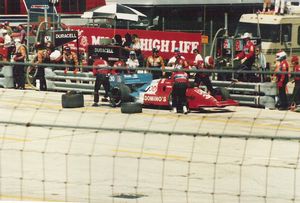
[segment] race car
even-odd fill
[[[173,81],[170,79],[164,78],[162,79],[157,79],[145,84],[138,88],[134,89],[127,87],[123,85],[117,87],[111,91],[111,96],[112,100],[116,99],[120,104],[123,97],[127,101],[123,101],[125,102],[131,101],[135,102],[140,103],[145,106],[151,106],[172,107],[172,94]],[[198,87],[193,87],[193,85],[190,85],[186,92],[189,110],[199,110],[206,107],[216,107],[220,108],[228,106],[236,106],[240,104],[236,101],[231,99],[228,93],[225,88],[216,89],[216,94],[213,96],[209,94],[205,91]]]

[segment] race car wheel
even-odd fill
[[[62,107],[65,108],[74,108],[83,107],[84,105],[84,98],[82,93],[73,92],[69,92],[67,93],[62,95]]]
[[[223,101],[230,99],[231,98],[229,92],[226,88],[222,87],[216,89],[218,95],[219,94],[220,94],[222,98],[222,100],[225,100]]]
[[[130,88],[126,85],[121,84],[121,85],[118,86],[113,88],[110,93],[110,102],[113,107],[120,106],[120,105],[122,102],[126,102],[130,101]]]
[[[121,112],[124,113],[130,114],[135,113],[142,113],[142,104],[134,102],[124,102],[126,103],[122,103],[121,106]]]

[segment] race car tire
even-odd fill
[[[67,93],[62,95],[62,107],[65,108],[76,108],[83,107],[84,105],[84,98],[82,93],[74,92],[69,92]]]
[[[222,100],[225,100],[223,101],[230,99],[231,99],[229,92],[226,88],[222,87],[218,88],[215,90],[220,93],[219,94],[222,96]]]
[[[135,113],[142,113],[142,104],[135,102],[124,102],[126,103],[122,103],[121,106],[121,112],[124,113],[130,114]]]
[[[113,88],[112,89],[110,93],[110,102],[113,107],[120,106],[121,104],[121,103],[130,101],[130,95],[131,91],[129,87],[126,85],[122,84]]]

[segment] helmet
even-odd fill
[[[131,55],[135,55],[136,54],[135,51],[130,51],[129,55],[130,54]]]
[[[251,37],[250,33],[246,32],[245,32],[241,38],[243,39],[247,39],[251,38]]]
[[[158,53],[159,51],[156,47],[152,49],[152,53]]]
[[[287,56],[286,52],[282,51],[279,51],[276,55],[276,61],[281,61],[287,58]]]
[[[205,66],[209,67],[213,67],[214,65],[214,60],[212,56],[206,56],[204,62],[205,60]]]
[[[299,63],[299,59],[298,56],[294,56],[296,55],[292,56],[291,61],[291,63]]]
[[[178,47],[177,46],[174,50],[174,52],[180,52]]]

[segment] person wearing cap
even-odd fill
[[[276,55],[276,62],[277,60],[279,65],[278,72],[277,74],[276,72],[276,82],[278,90],[278,101],[276,105],[276,107],[280,110],[287,110],[288,108],[288,102],[286,92],[286,86],[289,80],[288,72],[289,68],[289,65],[287,61],[287,56],[286,52],[282,51],[279,51]]]
[[[170,66],[174,68],[176,61],[176,60],[181,59],[185,60],[185,57],[183,56],[182,55],[180,52],[179,48],[176,47],[174,50],[175,55],[169,59],[168,64],[167,62],[167,66]]]
[[[94,102],[92,106],[96,107],[100,105],[98,104],[99,100],[99,92],[101,85],[103,85],[105,92],[104,97],[102,100],[103,102],[107,102],[108,100],[109,92],[110,88],[109,77],[111,73],[111,69],[109,69],[109,66],[107,61],[101,58],[97,58],[99,59],[95,59],[93,63],[93,74],[96,78],[95,84],[94,87]]]
[[[181,109],[182,109],[184,114],[186,114],[188,113],[187,104],[186,89],[187,90],[189,82],[188,75],[183,69],[184,65],[184,60],[180,59],[181,60],[178,60],[174,71],[172,72],[171,79],[172,83],[173,81],[172,94],[171,92],[172,98],[172,108],[174,113],[176,113]]]
[[[250,39],[251,37],[250,33],[246,33],[245,32],[241,38],[242,38],[244,42],[243,50],[239,53],[238,53],[234,59],[235,60],[240,60],[241,64],[238,68],[241,71],[245,70],[250,71],[252,68],[252,66],[255,61],[255,47],[253,43]],[[248,81],[252,81],[253,77],[253,74],[247,74],[249,75],[244,74],[240,74],[238,77],[239,80]]]
[[[299,57],[294,55],[291,59],[291,63],[293,68],[293,72],[297,73],[294,76],[294,81],[295,85],[293,90],[291,102],[291,110],[293,110],[298,106],[299,108],[300,102],[300,72]]]
[[[156,68],[161,70],[163,71],[149,71],[152,73],[153,79],[158,79],[165,75],[164,68],[165,70],[165,66],[163,57],[159,55],[159,50],[157,48],[153,48],[152,51],[152,55],[150,55],[147,59],[146,63],[146,67],[147,69],[151,69]]]
[[[75,52],[71,51],[71,48],[67,46],[67,47],[64,48],[63,56],[63,60],[66,65],[70,65],[66,67],[64,72],[65,72],[66,75],[67,71],[73,71],[74,75],[75,74],[78,72],[78,68],[77,67],[75,68],[74,66],[78,66],[79,64],[77,54]]]
[[[20,89],[25,89],[25,65],[15,65],[13,68],[13,72],[14,84],[15,88]],[[15,55],[13,58],[14,62],[24,63],[27,58],[27,52],[26,48],[21,42],[19,38],[17,38],[13,41],[15,41],[16,51],[15,50]]]
[[[130,51],[129,56],[129,57],[126,62],[126,66],[128,69],[128,73],[132,74],[136,73],[136,70],[133,70],[139,66],[139,62],[136,56],[136,55],[135,51]]]

